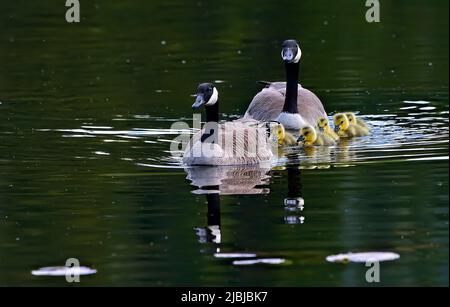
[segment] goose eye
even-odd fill
[[[345,122],[343,121],[339,122],[342,124]]]

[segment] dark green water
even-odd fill
[[[0,285],[68,285],[63,277],[32,277],[31,270],[47,266],[64,265],[67,258],[79,258],[82,264],[98,269],[97,275],[82,277],[82,285],[285,286],[366,286],[364,265],[326,263],[325,256],[345,252],[388,251],[398,253],[401,259],[381,264],[381,285],[448,285],[449,258],[448,119],[449,64],[448,1],[382,1],[381,24],[366,24],[364,1],[277,1],[273,3],[259,1],[201,2],[174,1],[157,3],[152,1],[81,1],[81,24],[66,24],[64,2],[19,0],[0,2]],[[169,154],[170,141],[176,136],[170,129],[172,123],[191,118],[191,95],[199,82],[217,81],[221,95],[223,118],[234,118],[244,112],[251,98],[259,89],[256,79],[283,80],[284,73],[279,54],[283,38],[298,38],[303,49],[301,84],[319,94],[329,113],[344,110],[358,111],[375,129],[370,137],[354,140],[329,150],[290,150],[269,170],[217,170],[211,174],[204,170],[187,170]],[[284,265],[235,266],[233,260],[214,257],[217,253],[256,253],[260,258],[285,258]],[[220,203],[211,200],[209,221],[205,196],[187,179],[189,175],[195,183],[222,180]],[[304,210],[287,210],[283,201],[291,196],[304,198]],[[220,237],[204,236],[205,226],[220,222]]]

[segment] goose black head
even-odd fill
[[[214,84],[210,83],[203,83],[198,85],[197,92],[195,95],[196,99],[192,107],[194,110],[198,109],[203,105],[207,106],[211,106],[217,103],[218,99],[218,92]]]
[[[287,40],[283,42],[281,54],[282,59],[287,63],[297,63],[299,62],[302,55],[302,53],[299,45],[297,41],[295,40]]]

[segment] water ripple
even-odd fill
[[[273,166],[282,166],[288,164],[299,164],[304,167],[319,167],[323,169],[330,167],[354,166],[367,163],[384,163],[396,161],[410,162],[419,161],[432,161],[448,159],[448,147],[449,139],[448,117],[442,116],[448,114],[448,110],[438,110],[431,102],[423,101],[403,101],[410,106],[399,108],[399,114],[376,114],[360,116],[373,128],[370,136],[342,141],[334,147],[296,148],[286,148],[280,151]],[[36,131],[60,133],[62,138],[100,138],[104,144],[115,148],[104,148],[99,146],[92,151],[97,156],[106,156],[119,159],[123,161],[133,161],[137,166],[152,168],[183,168],[181,156],[182,151],[169,151],[169,144],[174,143],[175,137],[182,134],[191,135],[198,130],[194,129],[142,128],[136,127],[129,129],[117,129],[110,125],[103,125],[83,124],[80,128],[40,129]],[[113,120],[119,118],[125,120],[141,120],[139,126],[161,126],[161,122],[188,121],[189,118],[170,119],[145,115],[135,115],[130,118],[118,115]],[[122,152],[126,143],[127,157],[117,156],[117,152]],[[411,114],[411,110],[418,111]],[[237,118],[229,114],[229,117]]]

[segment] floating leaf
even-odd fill
[[[265,264],[271,264],[275,265],[282,264],[286,262],[286,260],[281,258],[274,258],[268,259],[270,258],[266,259],[262,259],[242,260],[237,260],[233,261],[233,265],[242,266],[246,265]]]
[[[218,253],[214,254],[214,257],[219,258],[225,258],[229,259],[238,258],[254,258],[258,255],[251,253]]]
[[[47,267],[41,268],[37,270],[33,270],[31,273],[35,276],[72,276],[76,275],[80,276],[85,275],[90,275],[95,274],[98,272],[96,270],[86,267],[80,266],[82,267],[71,267],[57,266],[55,267]]]
[[[347,263],[352,262],[357,263],[376,262],[391,261],[399,259],[400,255],[390,252],[368,252],[364,253],[351,253],[334,255],[326,257],[327,262],[340,263]]]
[[[430,104],[430,102],[426,101],[404,101],[404,103],[409,104],[414,104],[423,105]]]

